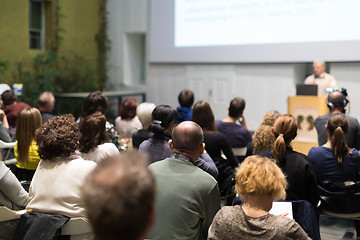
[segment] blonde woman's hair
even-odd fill
[[[286,179],[283,173],[279,167],[270,159],[257,155],[253,155],[248,157],[243,161],[239,167],[236,172],[236,177],[235,192],[239,195],[242,200],[246,200],[246,195],[269,195],[273,197],[273,200],[285,199],[286,195],[286,191],[287,183]]]
[[[282,115],[275,121],[273,129],[276,140],[275,139],[274,145],[272,149],[272,154],[277,162],[278,163],[279,163],[284,159],[286,151],[286,146],[290,144],[290,143],[297,135],[298,126],[297,121],[294,116],[293,116],[289,114],[285,114],[283,115]]]
[[[337,159],[339,163],[342,163],[343,155],[347,153],[352,154],[352,152],[349,148],[346,143],[345,135],[348,131],[349,127],[349,123],[344,114],[338,113],[334,113],[329,119],[327,123],[328,135],[329,133],[331,146]]]
[[[254,146],[253,153],[255,153],[261,150],[271,148],[273,147],[275,140],[275,138],[272,132],[272,127],[267,125],[261,125],[255,132],[253,138],[253,142]]]
[[[28,154],[29,148],[34,140],[35,132],[38,128],[40,128],[42,124],[42,120],[40,112],[38,109],[31,107],[22,109],[17,117],[16,128],[16,135],[18,151],[19,158],[17,159],[21,164],[26,165],[28,160]]]

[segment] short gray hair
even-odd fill
[[[148,126],[149,124],[150,126],[151,120],[152,113],[156,106],[155,104],[147,102],[146,102],[139,104],[136,110],[136,114],[140,121],[143,126]]]
[[[325,67],[326,65],[325,61],[318,59],[316,60],[315,61],[314,59],[313,64],[319,63],[323,66]]]

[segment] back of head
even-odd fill
[[[79,150],[83,153],[87,153],[92,150],[99,145],[109,141],[109,139],[108,135],[106,131],[106,117],[99,112],[97,112],[92,114],[81,119],[80,126],[81,137],[80,140],[80,148]]]
[[[151,117],[152,113],[156,106],[156,105],[152,103],[145,102],[140,104],[139,104],[136,110],[136,114],[140,121],[143,126],[149,126],[151,122]]]
[[[52,93],[48,91],[47,91],[43,93],[42,93],[39,98],[38,103],[39,108],[46,108],[50,106],[53,106],[55,102],[55,99]]]
[[[81,116],[84,117],[96,112],[100,112],[105,115],[107,111],[109,106],[107,97],[104,96],[101,91],[94,91],[96,92],[91,92],[85,99],[82,106],[82,112]]]
[[[173,151],[178,153],[182,153],[191,154],[196,153],[202,145],[203,141],[203,132],[201,128],[197,123],[190,121],[185,121],[177,125],[173,130],[172,135]]]
[[[13,104],[16,100],[17,99],[14,93],[10,90],[7,90],[3,92],[1,96],[3,103],[5,106]]]
[[[136,151],[127,151],[115,157],[102,161],[86,179],[83,189],[83,196],[87,210],[87,214],[97,239],[102,240],[112,240],[119,239],[136,240],[145,237],[147,231],[152,223],[152,219],[155,189],[155,181],[153,176],[149,169],[145,156]]]
[[[347,152],[351,154],[352,153],[350,149],[348,147],[346,143],[345,134],[347,134],[349,127],[349,123],[344,114],[339,113],[335,113],[330,117],[327,123],[328,134],[329,134],[331,146],[337,159],[341,164],[343,156]]]
[[[185,89],[181,91],[178,96],[178,100],[181,107],[186,107],[191,108],[194,102],[194,94],[191,90],[187,89]]]
[[[129,120],[133,119],[136,115],[136,111],[138,104],[138,102],[136,98],[129,98],[125,100],[124,100],[121,105],[119,111],[119,116],[120,116],[122,120]]]
[[[346,98],[345,97],[341,92],[335,91],[333,92],[331,92],[328,96],[328,101],[327,105],[330,111],[331,112],[335,110],[337,110],[341,112],[345,113]]]
[[[16,128],[16,138],[18,142],[18,146],[19,160],[22,164],[26,164],[28,157],[28,151],[31,144],[34,139],[36,130],[42,126],[42,120],[41,115],[38,109],[29,107],[21,110],[17,117]]]
[[[254,145],[253,153],[255,153],[261,150],[271,148],[273,147],[275,140],[275,138],[272,132],[272,127],[267,125],[261,125],[255,132],[253,137],[253,141]]]
[[[159,105],[153,110],[152,115],[152,121],[149,127],[149,130],[154,133],[155,138],[156,137],[163,137],[165,133],[165,130],[169,127],[171,123],[175,123],[178,119],[179,115],[176,109],[175,109],[168,105]]]
[[[201,101],[196,102],[193,108],[192,117],[192,121],[196,122],[203,130],[206,134],[206,132],[217,131],[217,128],[215,124],[215,120],[214,115],[210,106],[209,103],[203,100],[199,100]]]
[[[38,145],[38,152],[42,160],[51,160],[57,157],[68,157],[78,149],[79,145],[80,135],[79,128],[75,121],[74,117],[71,115],[64,115],[62,116],[56,116],[50,119],[43,124],[41,128],[37,129],[35,135],[35,140]]]
[[[288,114],[284,114],[279,117],[275,122],[273,128],[274,134],[276,139],[274,145],[272,149],[272,154],[276,160],[277,162],[281,162],[285,156],[286,150],[286,146],[290,144],[290,143],[297,135],[298,126],[297,121],[292,115]]]
[[[243,161],[239,167],[236,172],[236,177],[235,192],[239,194],[242,200],[246,201],[246,195],[268,195],[272,196],[274,201],[276,200],[285,199],[286,195],[285,188],[286,190],[287,183],[286,179],[281,169],[271,160],[261,156],[255,155],[248,157]]]
[[[280,115],[281,117],[281,115],[278,111],[274,110],[272,110],[268,112],[263,116],[262,120],[261,125],[273,126],[276,120]]]
[[[233,118],[238,118],[243,112],[245,108],[245,100],[242,98],[237,97],[233,99],[232,99],[230,103],[229,110],[229,111],[228,115]]]

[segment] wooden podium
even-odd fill
[[[296,96],[292,97],[288,97],[288,113],[293,115],[297,120],[299,128],[297,137],[295,139],[292,143],[294,150],[302,153],[307,155],[311,147],[318,146],[317,133],[314,124],[315,119],[319,116],[326,115],[329,111],[326,105],[327,101],[327,97],[307,96]]]

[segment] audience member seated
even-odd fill
[[[316,178],[314,171],[307,156],[293,150],[290,144],[292,140],[294,140],[297,135],[298,127],[296,119],[291,115],[286,114],[279,117],[275,122],[273,130],[276,139],[272,149],[266,149],[255,153],[258,155],[270,158],[275,158],[276,162],[285,174],[289,185],[286,191],[286,200],[290,201],[297,200],[306,200],[316,207],[319,201],[319,196]]]
[[[6,115],[4,111],[0,109],[0,140],[1,140],[5,142],[12,142],[12,137],[10,136],[9,127],[8,121]]]
[[[265,149],[272,148],[274,144],[275,140],[274,134],[272,132],[273,127],[265,125],[261,125],[255,132],[253,136],[253,143],[252,147],[253,150],[251,155],[254,154],[255,154],[260,151]]]
[[[360,153],[355,149],[350,149],[346,143],[346,135],[349,129],[349,122],[346,117],[346,116],[340,113],[336,113],[331,115],[325,128],[328,136],[327,142],[322,146],[311,148],[308,154],[314,168],[317,179],[321,187],[326,181],[337,182],[356,182],[360,180],[359,174],[360,168]],[[340,206],[339,211],[342,208],[352,208],[347,204],[341,204],[338,198],[337,206]],[[360,225],[358,221],[355,224],[357,235],[357,237],[360,237]]]
[[[155,134],[149,139],[142,142],[139,147],[139,151],[142,152],[147,153],[148,155],[149,164],[159,161],[171,156],[172,152],[168,143],[171,138],[172,131],[176,124],[178,117],[178,112],[173,108],[167,105],[159,105],[153,110],[152,115],[152,122],[149,127],[149,130]],[[204,153],[196,160],[195,165],[207,172],[216,178],[218,175],[218,171],[216,166],[214,162],[207,153]]]
[[[198,168],[194,164],[196,160],[204,151],[203,134],[200,126],[193,122],[187,121],[181,123],[175,127],[172,134],[173,139],[168,142],[174,154],[165,160],[154,163],[149,166],[155,177],[157,185],[157,191],[155,207],[155,225],[150,231],[149,238],[153,240],[161,239],[165,240],[172,239],[206,239],[208,230],[213,218],[220,207],[220,196],[216,180],[208,174]]]
[[[252,135],[246,122],[244,117],[243,112],[245,108],[245,100],[241,98],[235,98],[231,100],[230,105],[228,109],[228,114],[226,118],[222,120],[216,120],[216,124],[218,131],[223,133],[228,139],[232,148],[240,148],[247,147],[248,143],[252,142]],[[239,157],[240,161],[244,158]],[[237,124],[238,121],[241,124]]]
[[[136,110],[136,114],[138,118],[142,125],[142,129],[139,130],[132,135],[132,143],[134,148],[138,149],[141,143],[146,140],[152,137],[153,133],[148,129],[151,123],[151,118],[152,112],[156,106],[156,105],[152,103],[145,102],[138,105],[138,106]]]
[[[21,185],[16,177],[4,163],[4,162],[0,160],[0,206],[5,206],[10,209],[15,210],[19,210],[25,208],[28,201],[28,194]],[[8,221],[2,222],[0,224],[0,239],[12,239],[18,220],[12,220]]]
[[[89,94],[85,99],[82,106],[82,111],[80,120],[81,122],[81,118],[83,118],[92,114],[96,112],[100,112],[104,115],[106,115],[107,111],[108,111],[109,105],[107,97],[103,95],[101,91],[94,91]],[[108,134],[109,138],[111,138],[112,141],[117,144],[115,134],[115,130],[114,125],[110,123],[107,120],[106,125],[106,130]]]
[[[10,90],[6,90],[6,91],[2,93],[1,97],[4,105],[4,111],[7,117],[8,122],[10,127],[10,134],[15,135],[17,118],[18,115],[22,109],[29,107],[30,106],[23,102],[16,102],[17,98],[14,93]]]
[[[178,112],[173,108],[168,105],[159,105],[153,110],[151,123],[149,129],[154,135],[149,139],[142,142],[139,147],[139,151],[142,152],[147,153],[149,157],[149,162],[150,164],[164,159],[170,156],[172,152],[169,146],[168,147],[168,142],[171,138],[172,131],[175,126],[178,119]]]
[[[148,168],[148,166],[145,155],[140,154],[134,151],[127,151],[115,157],[102,161],[89,175],[86,179],[83,188],[83,195],[88,217],[97,240],[114,240],[118,239],[137,240],[143,240],[146,236],[148,231],[154,222],[154,213],[155,181],[154,177]]]
[[[119,153],[118,149],[110,140],[106,132],[106,117],[99,112],[95,113],[90,115],[83,118],[80,124],[80,130],[81,134],[80,143],[80,148],[81,156],[83,159],[95,161],[97,164],[103,160]]]
[[[250,156],[243,161],[236,173],[236,181],[235,190],[243,201],[245,203],[240,206],[225,206],[217,213],[209,229],[208,240],[244,239],[310,239],[299,225],[294,220],[281,216],[272,215],[268,212],[272,207],[272,202],[277,200],[284,199],[286,194],[285,191],[287,183],[284,175],[279,167],[269,159],[264,158],[260,156]]]
[[[255,132],[253,136],[253,141],[249,143],[248,142],[246,156],[248,156],[252,155],[256,152],[267,148],[272,148],[274,141],[275,143],[275,138],[273,134],[272,133],[272,128],[277,118],[281,115],[278,111],[274,110],[271,110],[264,115],[260,126]],[[256,145],[256,149],[254,149],[254,145]]]
[[[44,213],[64,215],[68,217],[85,217],[85,205],[81,195],[81,189],[84,183],[85,177],[95,168],[96,163],[92,161],[82,159],[79,155],[74,153],[79,146],[80,134],[79,129],[74,119],[70,114],[65,116],[55,116],[44,123],[41,128],[36,131],[35,140],[39,146],[38,151],[42,159],[39,164],[30,186],[29,197],[29,203],[26,208],[29,211]]]
[[[187,89],[185,89],[181,91],[178,96],[178,101],[180,105],[180,106],[176,108],[179,114],[179,118],[177,122],[178,123],[185,121],[191,121],[192,117],[192,110],[191,108],[194,102],[194,94],[191,90]]]
[[[323,145],[327,142],[328,138],[327,133],[325,129],[325,124],[326,126],[328,120],[333,114],[338,113],[343,113],[349,122],[349,127],[348,131],[346,135],[346,142],[349,147],[352,148],[360,149],[360,125],[357,119],[347,114],[345,108],[348,102],[345,95],[342,92],[336,91],[329,94],[327,99],[328,101],[327,105],[329,109],[329,113],[325,115],[317,117],[315,121],[315,126],[318,136],[318,142],[319,146]],[[347,94],[345,89],[346,96]]]
[[[204,132],[204,138],[205,148],[208,153],[215,163],[219,173],[217,180],[218,181],[220,190],[223,196],[229,193],[232,188],[234,184],[234,176],[235,168],[240,164],[233,154],[232,150],[228,141],[224,134],[218,132],[215,124],[214,115],[208,102],[202,100],[195,103],[192,117],[193,121],[200,125],[200,126]],[[222,152],[226,156],[226,160],[222,156]]]
[[[51,92],[47,91],[40,95],[38,102],[38,107],[41,114],[42,120],[42,122],[44,122],[53,117],[52,113],[55,103],[55,98]]]
[[[38,146],[34,140],[35,132],[42,124],[41,115],[38,109],[29,107],[22,110],[19,114],[17,118],[16,138],[17,140],[14,149],[14,153],[17,160],[16,168],[14,172],[17,177],[20,181],[31,181],[40,160],[41,160],[38,153]]]
[[[136,115],[136,110],[138,105],[138,101],[134,98],[127,98],[121,105],[119,111],[119,115],[120,116],[115,119],[115,128],[120,138],[131,138],[132,134],[142,128],[142,124],[141,123]]]

